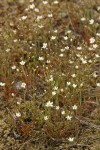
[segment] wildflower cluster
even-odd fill
[[[77,130],[81,131],[80,125],[80,121],[76,118],[88,115],[92,116],[91,115],[91,111],[87,105],[84,110],[84,105],[89,101],[99,104],[100,100],[100,52],[99,47],[100,43],[99,39],[100,35],[99,30],[98,19],[100,20],[99,16],[95,19],[92,15],[89,19],[87,14],[82,15],[82,13],[78,16],[76,11],[72,16],[71,13],[72,11],[68,9],[68,2],[65,0],[63,2],[59,0],[55,0],[51,1],[47,0],[41,0],[38,5],[38,2],[34,0],[27,1],[21,0],[18,2],[18,6],[23,7],[16,13],[17,17],[11,18],[4,25],[1,30],[1,40],[5,42],[1,45],[0,56],[0,62],[1,66],[0,77],[0,91],[4,93],[4,100],[3,104],[7,100],[6,106],[10,108],[11,113],[14,118],[14,122],[18,122],[22,125],[31,127],[28,129],[30,131],[26,133],[31,136],[38,135],[33,133],[39,129],[43,130],[44,134],[41,136],[46,136],[52,139],[61,139],[65,138],[69,142],[74,142],[77,137]],[[100,6],[98,6],[96,11],[100,11]],[[14,124],[15,128],[18,126]]]

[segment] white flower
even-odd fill
[[[22,88],[24,88],[25,90],[26,86],[26,83],[22,82],[21,87]]]
[[[90,21],[89,19],[89,24],[93,24],[94,22],[94,20],[92,18]]]
[[[85,59],[81,58],[80,58],[83,64],[86,64],[87,62]]]
[[[29,7],[30,9],[34,9],[35,7],[34,3],[33,5],[32,3]]]
[[[57,90],[58,90],[58,87],[56,86],[52,89]]]
[[[82,56],[80,54],[76,54],[76,56],[80,58]]]
[[[99,46],[97,44],[93,44],[93,48],[95,49]]]
[[[45,26],[41,25],[38,25],[39,28],[43,28]]]
[[[93,47],[89,47],[89,50],[92,51],[93,49]]]
[[[68,30],[67,32],[68,34],[71,33],[71,30]]]
[[[83,87],[83,83],[82,84],[81,82],[80,87]]]
[[[19,106],[21,104],[18,100],[17,103]]]
[[[71,121],[72,117],[72,116],[69,115],[67,116],[66,117],[67,120]]]
[[[71,85],[71,82],[67,82],[67,85]]]
[[[52,36],[51,39],[51,40],[55,40],[56,38],[56,36]]]
[[[26,20],[27,18],[27,16],[22,16],[21,18],[22,20]]]
[[[13,69],[11,70],[15,70],[16,68],[16,66],[14,64],[11,68]]]
[[[92,45],[95,41],[95,38],[93,37],[90,38],[90,42]]]
[[[72,107],[73,110],[77,110],[77,105],[75,105],[73,106]]]
[[[41,20],[43,17],[44,16],[37,16],[37,21]]]
[[[49,19],[50,18],[54,16],[52,14],[48,14]]]
[[[54,30],[55,33],[59,32],[57,31],[59,30]]]
[[[65,50],[66,49],[61,49],[61,52],[64,52]]]
[[[43,61],[45,59],[43,57],[39,57],[38,60]]]
[[[52,3],[56,4],[60,3],[56,0]]]
[[[91,59],[87,62],[92,63],[92,60]]]
[[[53,107],[53,102],[48,101],[45,106],[48,107]]]
[[[5,83],[1,82],[0,81],[0,86],[4,87],[5,85]]]
[[[69,137],[68,140],[69,142],[73,142],[74,141],[74,137]]]
[[[84,64],[88,63],[87,62],[87,61],[83,59],[82,62]]]
[[[82,50],[82,47],[77,47],[77,50]]]
[[[15,44],[17,41],[17,39],[13,40],[14,42]]]
[[[48,120],[48,116],[44,116],[44,120]]]
[[[48,65],[50,62],[50,60],[47,60]]]
[[[82,16],[81,21],[85,21],[87,19],[83,17]]]
[[[20,117],[21,116],[21,112],[20,114],[19,112],[15,114],[16,117]]]
[[[97,83],[97,86],[100,87],[100,83]]]
[[[17,69],[16,69],[18,73],[19,71],[18,67]]]
[[[29,8],[26,8],[25,10],[26,12],[29,11]],[[19,20],[21,20],[20,18]]]
[[[68,50],[69,48],[69,46],[66,46],[65,49]]]
[[[54,90],[52,93],[53,96],[57,94],[56,93]]]
[[[100,33],[96,33],[97,36],[100,36]]]
[[[39,9],[37,8],[34,9],[35,12],[39,12]]]
[[[68,40],[68,37],[66,36],[65,35],[64,40]]]
[[[65,55],[61,53],[59,56],[62,57]]]
[[[61,108],[58,106],[56,106],[56,110],[59,110]]]
[[[98,6],[97,8],[98,12],[100,10],[100,6]]]
[[[74,84],[72,85],[74,89],[75,88],[77,87],[77,84]]]
[[[49,81],[52,82],[53,80],[53,76],[51,74]]]
[[[76,65],[75,68],[78,69],[80,67]]]
[[[25,65],[25,61],[22,60],[20,63],[21,65]]]
[[[69,60],[69,63],[71,64],[75,63],[73,61]]]
[[[10,94],[14,97],[16,95],[13,93]]]
[[[98,58],[100,57],[98,54],[95,54],[95,57]]]
[[[43,4],[46,4],[44,5],[48,4],[48,1],[43,1]]]
[[[63,116],[65,113],[64,109],[61,113]]]
[[[60,89],[61,92],[64,92],[64,89]]]
[[[93,77],[96,78],[98,77],[98,73],[96,71],[93,73]]]
[[[43,47],[41,48],[45,48],[43,49],[47,48],[47,43],[43,43]]]
[[[6,52],[10,52],[10,49],[6,49]]]
[[[76,77],[76,74],[74,74],[70,75],[74,78]]]
[[[16,34],[17,31],[15,30],[12,31]]]

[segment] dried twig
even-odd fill
[[[27,144],[32,141],[36,142],[37,140],[38,142],[39,138],[33,140],[33,138],[32,138],[28,140],[22,144],[22,146],[18,149],[20,150]]]
[[[77,119],[80,123],[84,125],[89,126],[92,128],[96,128],[95,129],[100,131],[100,125],[97,125],[92,123],[85,120],[81,120],[80,118],[76,116],[75,119]]]
[[[83,144],[73,144],[72,146],[71,144],[68,148],[68,149],[73,148],[84,147],[84,148],[89,147],[89,145]]]
[[[14,121],[15,119],[15,117],[14,116],[9,109],[9,108],[6,107],[7,110],[10,115],[13,119]]]

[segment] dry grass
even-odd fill
[[[33,148],[32,145],[36,145],[42,143],[43,146],[47,144],[47,149],[53,149],[57,147],[59,149],[67,149],[71,150],[73,147],[81,150],[91,148],[88,142],[84,143],[84,138],[91,136],[91,132],[94,130],[96,136],[100,130],[100,63],[100,53],[99,49],[100,43],[100,29],[99,25],[100,21],[99,12],[100,10],[99,1],[94,1],[89,4],[89,1],[76,1],[78,2],[62,0],[56,5],[55,1],[49,0],[47,4],[41,0],[32,2],[27,1],[20,3],[21,0],[5,0],[0,2],[1,10],[1,26],[0,30],[1,34],[0,63],[1,67],[0,74],[0,95],[1,103],[0,101],[1,109],[1,119],[6,120],[7,128],[9,131],[8,137],[12,137],[8,146],[8,148],[4,146],[0,148],[6,150],[25,149],[26,144],[29,146],[28,150],[35,149],[40,149],[37,146]],[[84,129],[87,135],[83,138]],[[15,142],[17,146],[13,147],[14,142]],[[11,143],[12,139],[15,140]],[[46,150],[46,147],[42,148]],[[98,141],[100,137],[96,140]],[[3,143],[1,139],[1,143]]]

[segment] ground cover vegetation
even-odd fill
[[[100,150],[100,82],[100,5],[100,0],[93,0],[49,0],[0,0],[0,34],[1,32],[0,41],[0,116],[0,150],[75,150]]]

